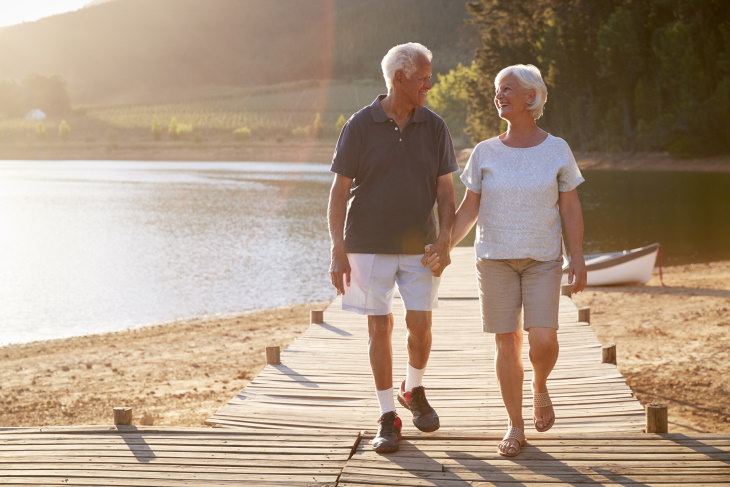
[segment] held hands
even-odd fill
[[[337,291],[337,295],[345,295],[345,287],[350,287],[351,270],[347,256],[347,255],[343,246],[341,246],[332,248],[331,262],[329,271],[331,282]]]
[[[440,277],[444,270],[451,262],[449,251],[449,244],[443,244],[439,245],[439,241],[435,244],[429,244],[425,246],[425,250],[423,258],[421,260],[422,266],[430,268],[433,276]]]
[[[568,271],[568,283],[573,285],[572,292],[574,293],[578,293],[584,290],[587,284],[587,271],[584,259],[582,256],[578,258],[575,257],[570,260]]]

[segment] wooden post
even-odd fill
[[[615,365],[617,364],[616,355],[616,344],[610,344],[602,347],[602,363],[607,363]]]
[[[323,315],[324,311],[322,310],[311,310],[310,313],[310,323],[313,324],[319,324],[324,323],[324,320]]]
[[[646,404],[645,412],[646,410],[646,433],[668,433],[668,413],[666,404],[654,403]]]
[[[572,293],[572,288],[573,288],[572,284],[563,284],[565,285],[561,285],[561,295],[571,297]]]
[[[590,307],[580,307],[582,308],[578,308],[578,320],[579,322],[583,322],[590,323]]]
[[[113,407],[114,419],[114,425],[132,425],[132,407]]]
[[[266,358],[267,364],[272,365],[277,365],[281,363],[280,358],[280,347],[276,346],[266,347]]]

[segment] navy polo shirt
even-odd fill
[[[352,179],[345,226],[345,250],[350,253],[422,254],[426,244],[435,242],[437,235],[434,213],[437,177],[458,170],[451,138],[443,119],[425,107],[416,107],[413,116],[401,133],[396,123],[386,115],[380,103],[386,95],[379,95],[372,104],[355,113],[345,124],[339,137],[330,171]]]

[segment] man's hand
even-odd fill
[[[350,282],[351,270],[344,246],[332,247],[330,270],[330,277],[332,285],[336,288],[337,295],[345,295],[345,287],[350,287]]]
[[[572,289],[572,293],[578,293],[584,290],[587,284],[587,270],[583,257],[573,258],[570,261],[568,271],[568,283],[573,285]]]
[[[426,245],[424,255],[421,261],[422,265],[430,268],[433,276],[440,277],[444,270],[451,262],[448,242],[445,246],[441,245],[440,247],[438,242],[435,244],[430,244]]]

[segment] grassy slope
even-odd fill
[[[380,58],[395,43],[418,40],[434,50],[436,71],[443,71],[471,59],[478,40],[477,33],[463,22],[467,15],[464,2],[451,0],[306,0],[115,0],[110,2],[32,23],[0,29],[0,70],[3,79],[21,80],[30,74],[60,75],[67,81],[73,104],[95,104],[161,102],[182,98],[196,99],[208,89],[276,84],[312,79],[374,79],[380,76]]]

